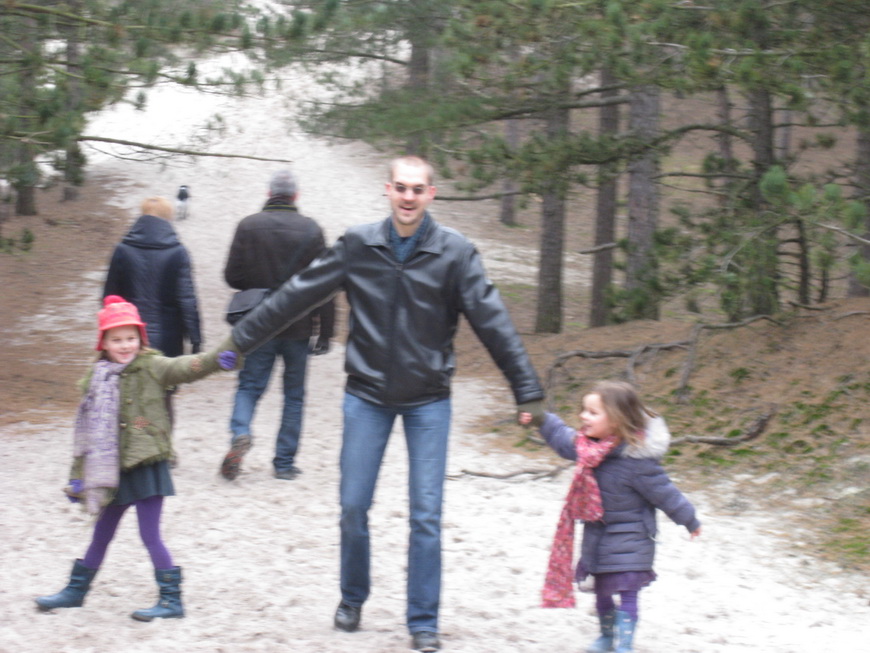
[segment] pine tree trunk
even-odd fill
[[[542,216],[536,324],[535,333],[560,333],[562,326],[563,289],[562,284],[565,220],[565,196],[567,184],[566,179],[553,177],[542,190]],[[546,125],[547,136],[552,139],[562,139],[569,130],[570,114],[569,109],[554,107],[547,112]]]
[[[67,30],[67,45],[66,49],[68,78],[65,104],[70,116],[77,114],[82,112],[82,85],[79,79],[81,72],[80,68],[81,48],[79,37],[79,28],[75,26]],[[63,200],[74,200],[78,198],[78,188],[83,182],[84,157],[77,141],[72,138],[67,144],[65,150]],[[75,13],[81,13],[82,0],[68,0],[69,8]]]
[[[614,167],[605,165],[600,167],[596,205],[595,247],[614,243],[616,239],[616,216],[618,192],[618,176]],[[589,327],[604,326],[610,322],[611,310],[608,300],[608,293],[612,283],[613,269],[613,249],[607,248],[594,254],[593,261]],[[614,135],[619,132],[620,114],[618,105],[602,107],[599,112],[599,132],[601,136]],[[615,78],[609,70],[603,69],[601,75],[601,86],[606,88],[614,84]],[[600,94],[603,100],[614,97],[619,93],[615,90],[606,90]]]
[[[859,129],[856,147],[856,156],[855,167],[856,171],[855,182],[858,198],[868,209],[864,224],[863,238],[870,239],[870,128]],[[848,288],[848,297],[863,297],[870,296],[870,288],[859,283],[854,274],[850,274]],[[857,255],[864,261],[870,262],[870,245],[861,243],[858,248]]]
[[[659,169],[658,154],[654,149],[648,149],[645,154],[634,160],[629,167],[628,224],[628,249],[625,286],[635,298],[629,315],[637,319],[659,319],[659,299],[655,290],[657,271],[657,266],[653,249],[655,232],[657,228],[659,205],[658,189],[656,179]],[[632,90],[630,101],[630,132],[643,142],[650,142],[657,136],[660,107],[659,89],[653,86],[643,86]]]
[[[516,215],[516,195],[514,194],[517,188],[516,182],[512,179],[505,179],[502,184],[503,197],[501,198],[499,219],[501,223],[507,226],[514,226],[517,224]],[[513,151],[517,149],[519,145],[519,128],[518,121],[514,119],[505,120],[504,131],[505,140],[508,148]]]
[[[720,157],[722,161],[722,170],[726,173],[719,184],[720,193],[719,198],[719,205],[723,207],[728,206],[731,200],[729,189],[733,186],[733,179],[728,175],[734,172],[737,163],[733,151],[733,139],[731,134],[723,131],[716,135]],[[732,125],[731,109],[732,105],[727,86],[722,86],[716,90],[717,104],[717,117],[720,125],[727,127]]]
[[[773,315],[778,309],[779,304],[778,291],[779,276],[778,269],[778,228],[766,225],[762,216],[769,215],[766,210],[767,204],[762,195],[760,185],[761,178],[775,163],[773,108],[770,92],[764,88],[757,88],[749,93],[749,107],[750,129],[753,135],[754,181],[751,212],[760,222],[755,226],[759,233],[753,240],[745,258],[745,278],[749,315]]]

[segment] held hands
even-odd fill
[[[517,420],[520,425],[539,427],[543,424],[544,418],[544,404],[543,400],[537,400],[517,405]]]
[[[80,479],[72,479],[64,489],[64,491],[68,499],[72,503],[78,503],[80,500],[78,496],[83,491],[83,481]]]
[[[230,350],[220,351],[217,358],[219,366],[224,370],[231,370],[235,368],[238,360],[238,354],[235,352]]]

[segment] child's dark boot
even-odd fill
[[[617,641],[616,653],[631,653],[633,650],[633,642],[634,634],[637,622],[637,619],[632,617],[626,612],[617,610],[615,617]]]
[[[133,619],[147,622],[157,618],[183,618],[184,614],[181,598],[181,567],[175,567],[164,570],[155,570],[155,576],[159,589],[159,597],[156,605],[148,609],[137,610],[131,615]]]
[[[81,560],[77,559],[73,566],[68,585],[59,593],[52,595],[39,597],[34,599],[40,610],[47,611],[57,608],[81,607],[97,570],[85,567]]]
[[[607,612],[599,615],[600,630],[601,634],[587,649],[587,653],[606,653],[614,650],[614,636],[615,610],[611,610]]]

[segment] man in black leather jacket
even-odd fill
[[[441,513],[451,407],[450,382],[455,369],[454,341],[459,316],[463,314],[507,379],[521,411],[541,414],[544,394],[534,368],[496,288],[489,282],[475,246],[458,232],[435,222],[426,210],[435,195],[432,166],[416,156],[393,160],[386,188],[393,214],[382,222],[352,227],[321,257],[284,284],[233,329],[233,339],[242,353],[250,352],[300,316],[343,289],[350,307],[345,369],[347,373],[341,458],[341,600],[335,615],[335,627],[350,632],[359,627],[362,605],[370,593],[370,559],[368,516],[381,463],[395,417],[402,416],[409,457],[410,523],[407,623],[415,650],[438,651],[438,616],[441,580]]]

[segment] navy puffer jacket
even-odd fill
[[[655,552],[655,538],[657,534],[656,509],[660,509],[672,520],[692,532],[700,528],[694,507],[671,481],[659,461],[667,450],[670,440],[670,434],[663,418],[653,417],[647,421],[646,436],[642,445],[637,447],[621,445],[611,451],[594,472],[601,493],[604,515],[601,521],[584,523],[580,566],[592,574],[599,573],[652,570]],[[561,457],[576,460],[575,438],[578,430],[568,426],[557,416],[547,413],[540,431],[548,443]]]
[[[169,222],[156,216],[142,215],[134,224],[113,252],[102,296],[117,295],[136,305],[146,326],[150,346],[170,357],[181,355],[186,337],[197,352],[202,344],[199,311],[193,283],[190,257]]]

